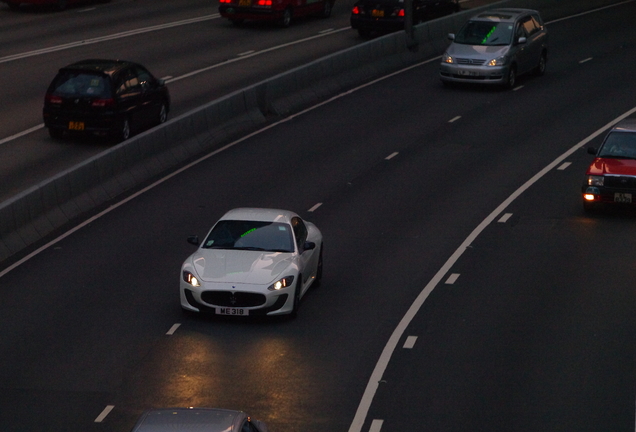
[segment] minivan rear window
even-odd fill
[[[111,94],[109,81],[106,77],[102,75],[71,71],[61,71],[52,84],[51,94],[64,97],[110,97]]]

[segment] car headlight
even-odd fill
[[[590,186],[604,186],[604,176],[599,176],[589,175],[591,176],[587,176],[587,185]]]
[[[194,287],[198,287],[202,285],[200,283],[199,281],[191,272],[187,271],[183,271],[183,280]]]
[[[288,287],[293,283],[294,277],[295,276],[287,276],[275,282],[271,285],[267,289],[273,291]]]
[[[502,56],[494,59],[492,59],[485,64],[488,66],[501,66],[505,64],[506,60],[506,58]]]
[[[445,52],[442,57],[442,61],[443,63],[454,64],[454,60],[452,56]]]

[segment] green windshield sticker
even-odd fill
[[[249,230],[240,236],[242,238],[253,232],[257,230],[257,228],[253,228]]]
[[[487,41],[491,36],[496,29],[496,26],[493,26],[492,28],[482,41],[481,43],[484,44],[486,44]]]

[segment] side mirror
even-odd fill
[[[310,250],[315,249],[316,245],[314,242],[312,242],[306,241],[303,246],[303,252],[307,250]]]
[[[596,155],[597,153],[597,149],[593,147],[588,147],[587,149],[587,153],[592,155]]]
[[[523,37],[519,37],[517,41],[518,44],[525,44],[527,42],[527,38],[522,36]]]
[[[187,238],[188,243],[190,243],[197,246],[201,243],[200,242],[198,236],[194,235],[192,235]]]
[[[165,84],[165,80],[163,79],[157,79],[156,81],[159,87],[160,86],[164,86]]]
[[[456,40],[455,39],[455,34],[453,33],[449,33],[447,36],[448,39],[452,41]]]

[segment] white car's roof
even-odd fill
[[[224,432],[233,431],[232,427],[240,422],[247,415],[241,411],[207,408],[168,408],[164,409],[156,409],[146,410],[133,429],[133,432],[172,432],[177,431],[200,432]]]
[[[258,208],[237,208],[227,212],[220,220],[245,220],[252,221],[275,222],[282,222],[291,223],[291,218],[298,216],[296,213],[290,211],[278,209]]]

